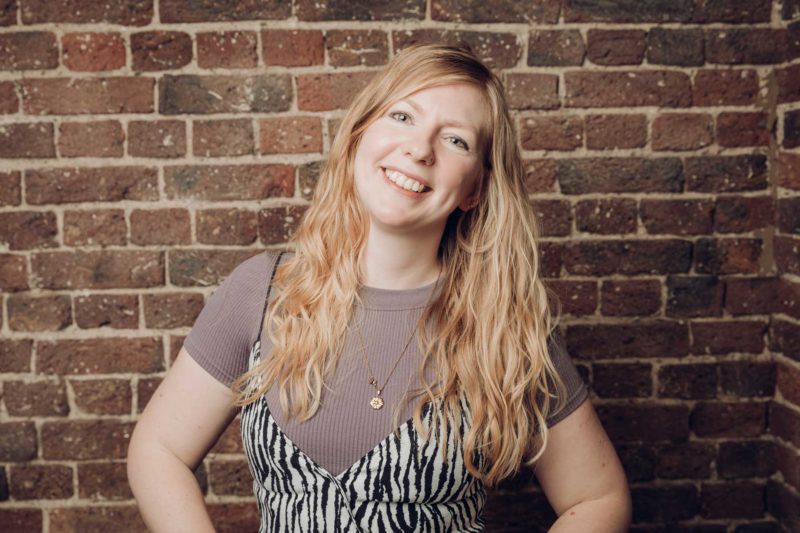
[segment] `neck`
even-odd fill
[[[427,236],[420,237],[379,232],[371,228],[364,256],[364,276],[363,285],[375,288],[394,290],[406,290],[421,287],[435,282],[439,274],[441,266],[437,254],[441,234],[426,232]]]

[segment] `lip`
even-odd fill
[[[417,199],[423,197],[433,191],[429,190],[421,193],[407,190],[399,186],[395,183],[389,179],[385,172],[386,168],[381,166],[381,173],[386,183],[392,187],[399,192],[410,198],[415,198]],[[391,169],[391,167],[388,168]]]
[[[380,167],[384,170],[391,170],[402,173],[408,177],[417,181],[428,188],[432,190],[431,185],[427,181],[416,175],[395,167],[387,166],[385,167]]]

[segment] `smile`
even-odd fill
[[[409,197],[414,198],[418,198],[427,194],[432,190],[426,187],[420,192],[415,192],[415,191],[403,188],[390,178],[386,173],[386,169],[381,166],[381,172],[385,181],[392,187],[399,192],[404,194]]]

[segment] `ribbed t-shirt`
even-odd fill
[[[320,410],[305,423],[289,419],[280,407],[277,384],[267,391],[266,400],[271,413],[285,434],[307,455],[319,465],[334,474],[345,471],[386,437],[398,425],[410,419],[419,398],[404,397],[408,391],[422,387],[417,372],[422,359],[416,339],[412,339],[381,394],[386,404],[381,410],[374,410],[368,402],[376,393],[370,384],[359,339],[355,334],[347,335],[337,370],[326,380]],[[259,333],[268,284],[278,252],[269,250],[242,261],[211,295],[184,342],[185,349],[209,374],[227,386],[247,369],[249,352]],[[433,291],[441,291],[441,284],[432,283],[421,287],[405,290],[391,290],[364,286],[359,290],[363,303],[354,310],[353,321],[360,324],[369,364],[379,383],[383,384],[412,333],[421,314]],[[563,409],[547,418],[547,426],[551,427],[577,408],[588,396],[588,389],[564,348],[561,339],[554,335],[549,344],[554,363],[568,390],[568,401]],[[266,332],[261,337],[261,354],[267,358],[273,346]],[[400,409],[394,425],[392,420],[394,408]],[[292,253],[286,253],[281,261],[285,261]],[[271,290],[270,301],[276,293]],[[429,383],[433,376],[426,374]]]

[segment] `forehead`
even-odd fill
[[[458,127],[473,131],[477,135],[486,130],[489,122],[488,107],[483,91],[472,84],[462,83],[433,87],[419,90],[401,99],[397,102],[405,102],[422,115],[435,115],[440,119],[443,125]]]

